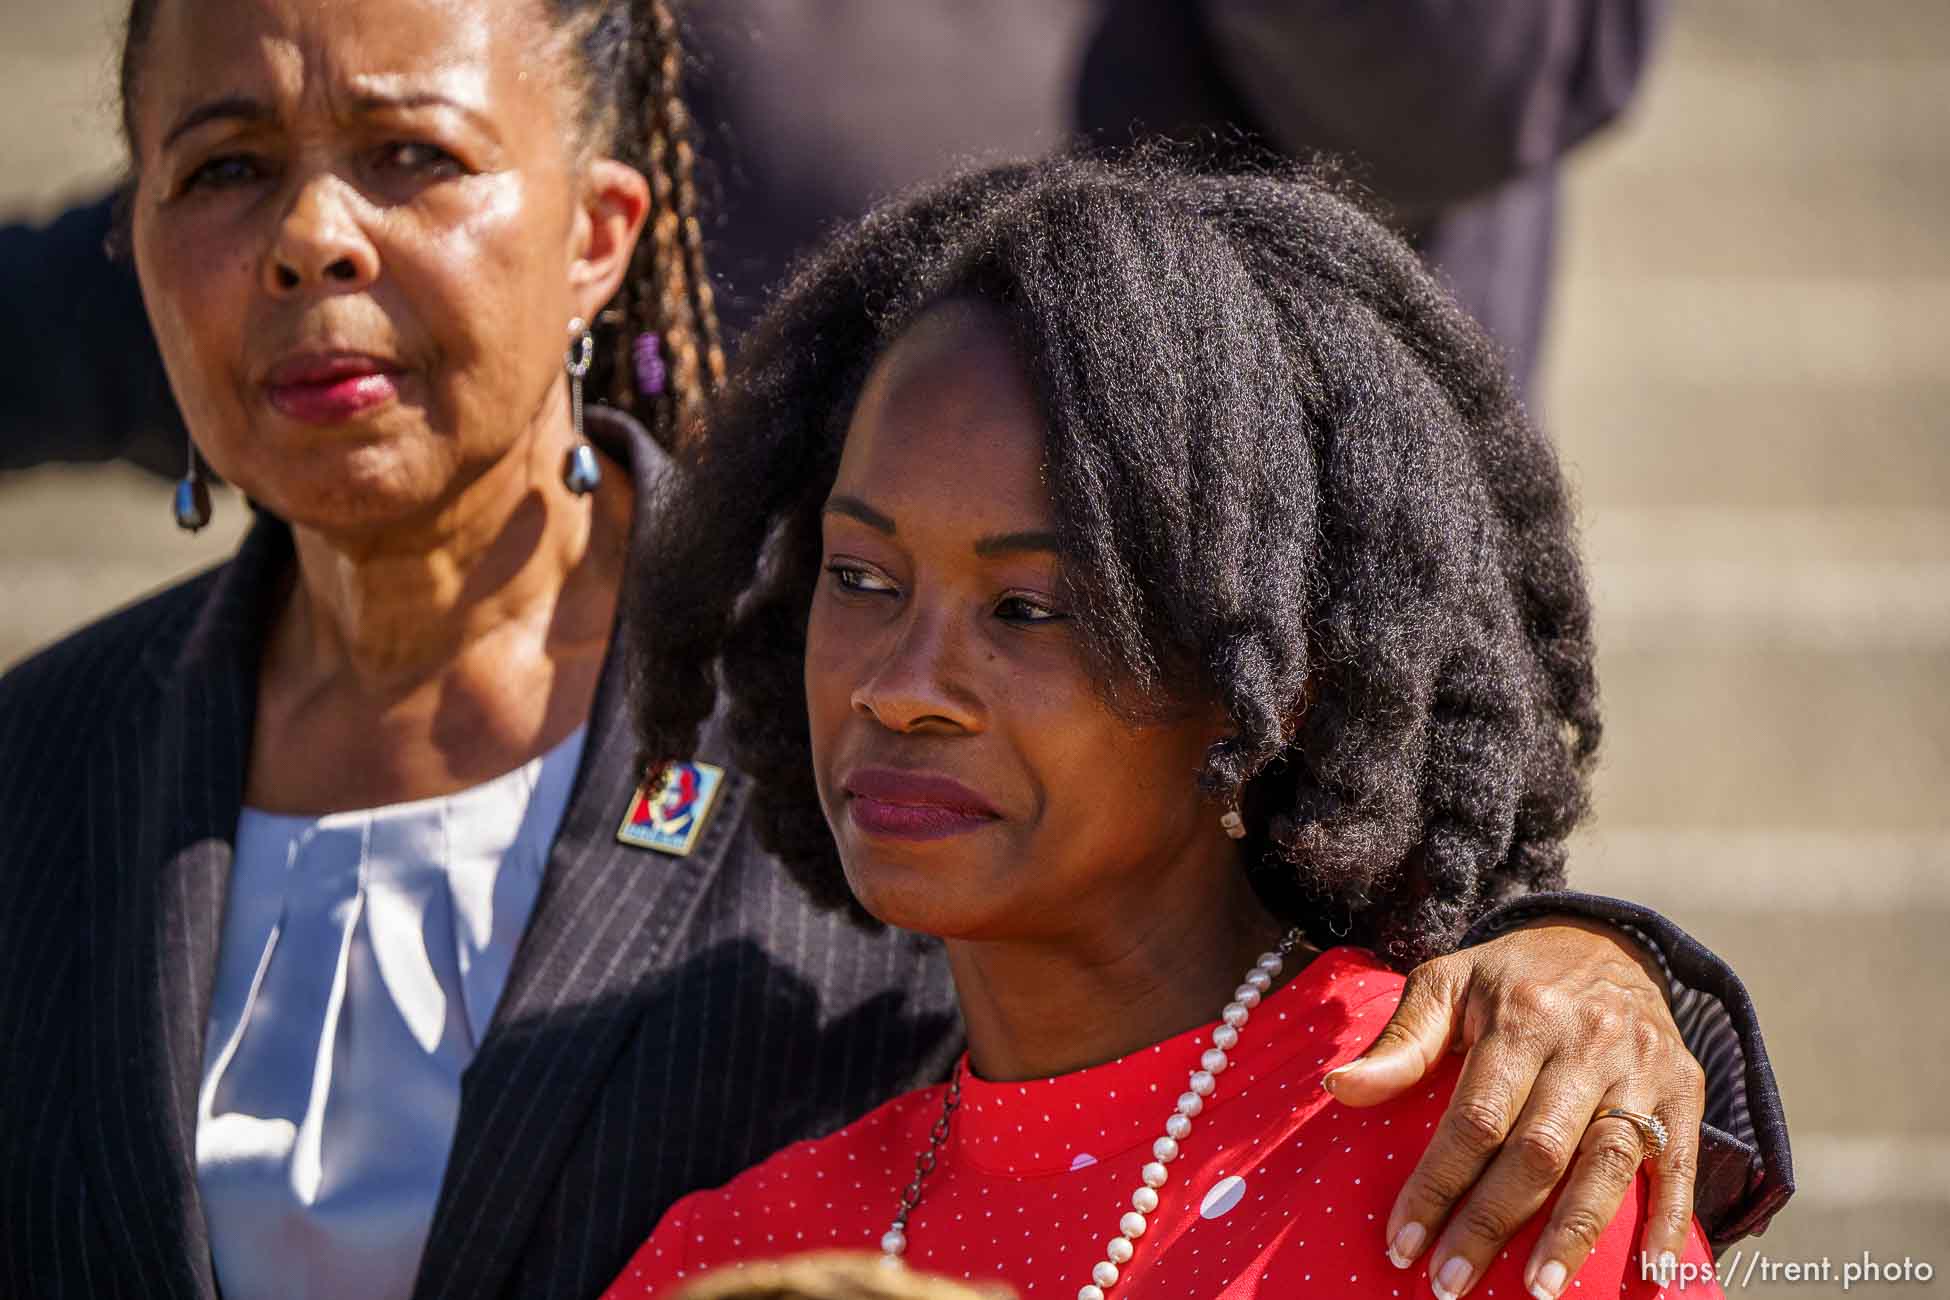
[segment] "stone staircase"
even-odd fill
[[[1940,1089],[1950,1070],[1950,946],[1950,628],[1950,355],[1941,328],[1950,302],[1950,7],[1927,0],[1716,0],[1676,7],[1666,48],[1633,120],[1580,158],[1568,193],[1563,276],[1546,389],[1546,414],[1580,487],[1599,610],[1607,734],[1595,819],[1573,862],[1578,884],[1641,899],[1672,913],[1739,967],[1757,998],[1796,1141],[1798,1196],[1763,1239],[1748,1292],[1840,1297],[1845,1262],[1927,1260],[1940,1276],[1893,1292],[1950,1295],[1950,1119]],[[1828,1281],[1765,1282],[1767,1261],[1826,1260]]]

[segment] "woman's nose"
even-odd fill
[[[357,199],[338,178],[327,175],[305,180],[293,196],[281,220],[265,266],[266,290],[278,298],[320,289],[342,292],[366,288],[378,278],[379,254],[354,211]]]
[[[980,731],[983,713],[978,694],[959,667],[964,659],[954,644],[957,633],[947,619],[912,618],[903,623],[893,644],[875,662],[851,695],[852,707],[896,732],[937,732],[943,734]]]

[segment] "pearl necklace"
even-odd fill
[[[1303,942],[1300,930],[1292,929],[1284,936],[1278,950],[1262,954],[1220,1014],[1221,1022],[1212,1033],[1213,1047],[1204,1051],[1165,1127],[1165,1135],[1153,1142],[1153,1159],[1141,1171],[1141,1184],[1131,1196],[1132,1209],[1121,1216],[1118,1235],[1108,1239],[1104,1258],[1092,1267],[1091,1280],[1077,1291],[1077,1300],[1103,1300],[1135,1254],[1135,1242],[1143,1235],[1160,1203],[1159,1191],[1169,1180],[1168,1166],[1180,1155],[1180,1143],[1190,1136],[1193,1123],[1217,1088],[1217,1078],[1230,1064],[1228,1053],[1237,1046],[1241,1030],[1284,967],[1285,960]],[[903,1191],[896,1215],[880,1243],[884,1263],[899,1266],[908,1246],[906,1225],[921,1199],[924,1179],[933,1172],[949,1134],[950,1121],[961,1102],[961,1071],[959,1065],[943,1099],[942,1113],[931,1130],[928,1145],[917,1158],[914,1177]]]

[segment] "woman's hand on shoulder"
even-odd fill
[[[1655,1183],[1641,1247],[1648,1259],[1683,1254],[1691,1220],[1705,1078],[1672,1020],[1662,973],[1629,938],[1602,925],[1553,916],[1423,965],[1410,972],[1399,1008],[1365,1055],[1328,1075],[1327,1088],[1343,1104],[1366,1107],[1399,1096],[1451,1050],[1468,1052],[1453,1095],[1433,1140],[1399,1194],[1387,1226],[1386,1249],[1398,1267],[1407,1268],[1426,1253],[1438,1296],[1460,1296],[1485,1275],[1497,1254],[1569,1179],[1524,1270],[1525,1287],[1535,1296],[1562,1293],[1624,1201],[1646,1152],[1634,1123],[1597,1115],[1611,1106],[1659,1118],[1670,1137],[1663,1155],[1650,1165]]]

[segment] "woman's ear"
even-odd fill
[[[569,270],[571,295],[578,315],[593,320],[620,288],[651,207],[649,184],[639,171],[613,158],[595,158],[585,165],[574,223]]]

